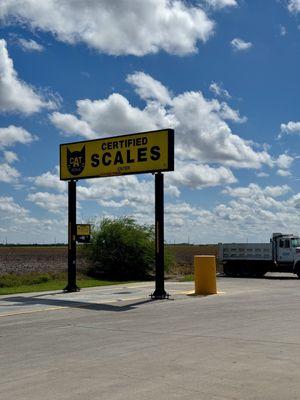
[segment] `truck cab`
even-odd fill
[[[293,235],[286,235],[275,233],[272,237],[271,241],[273,246],[273,257],[275,266],[282,271],[300,273],[300,237]]]

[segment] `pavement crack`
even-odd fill
[[[82,325],[71,325],[73,327],[98,330],[102,330],[114,332],[122,332],[140,334],[159,335],[168,336],[172,336],[184,338],[198,338],[217,339],[234,341],[245,342],[261,343],[276,344],[287,345],[300,346],[300,343],[294,342],[288,342],[277,340],[259,339],[249,338],[233,337],[223,336],[194,334],[180,333],[164,331],[159,332],[157,331],[146,331],[127,329],[121,328],[123,329],[115,329],[103,327],[90,326]]]

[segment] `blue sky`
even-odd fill
[[[60,143],[165,128],[175,128],[175,171],[165,174],[165,225],[167,241],[203,243],[239,240],[267,241],[273,231],[300,233],[297,222],[300,217],[299,165],[300,123],[299,108],[300,84],[299,80],[300,0],[198,0],[190,1],[144,0],[117,1],[49,0],[5,0],[0,6],[0,242],[50,242],[66,240],[67,184],[58,179],[58,149]],[[104,217],[132,215],[141,223],[153,223],[154,188],[152,175],[144,175],[78,181],[78,222],[96,221]]]

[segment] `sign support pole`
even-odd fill
[[[76,283],[76,180],[69,180],[68,183],[68,281],[67,285],[64,289],[64,292],[76,292],[80,290]]]
[[[169,294],[166,293],[164,286],[164,175],[160,172],[155,173],[155,262],[156,266],[155,283],[155,291],[150,295],[154,299],[162,299],[169,298]]]

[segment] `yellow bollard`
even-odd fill
[[[216,280],[216,261],[215,256],[209,255],[195,255],[194,258],[194,268],[195,290],[195,295],[209,295],[217,293]]]

